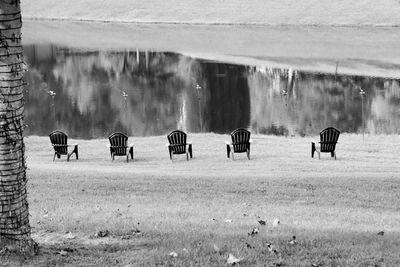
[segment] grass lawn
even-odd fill
[[[21,264],[30,266],[226,266],[229,253],[241,259],[240,266],[353,266],[400,266],[400,136],[367,136],[342,134],[337,149],[338,160],[332,160],[328,154],[322,154],[321,160],[310,158],[310,142],[318,138],[254,136],[250,161],[241,153],[233,161],[226,158],[224,143],[228,136],[212,134],[189,134],[194,146],[194,158],[187,163],[185,156],[177,157],[171,163],[165,144],[166,136],[131,138],[135,145],[135,161],[126,163],[123,156],[112,162],[106,147],[107,140],[70,140],[79,143],[80,159],[67,162],[65,158],[52,162],[52,151],[47,137],[25,137],[28,158],[29,198],[33,237],[40,245],[41,253],[32,260]],[[108,230],[107,237],[95,237],[96,233]],[[270,252],[266,242],[272,243],[276,252]],[[294,234],[297,244],[288,244]],[[250,235],[255,226],[260,231],[256,234]],[[281,221],[277,227],[272,226],[275,219]],[[0,266],[9,266],[5,258]],[[170,256],[170,252],[177,252],[177,257]],[[259,225],[260,218],[267,224]],[[376,235],[380,231],[384,231],[384,235]]]

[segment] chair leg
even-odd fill
[[[189,161],[189,152],[186,153],[187,161]]]
[[[188,153],[189,151],[190,158],[193,158],[192,144],[189,144],[188,149]]]
[[[336,160],[336,153],[334,152],[333,151],[334,155],[334,159]]]
[[[172,160],[172,150],[170,146],[168,147],[169,151],[170,160]]]
[[[227,158],[230,158],[230,154],[231,150],[230,145],[227,144],[226,146],[227,152]]]
[[[134,154],[133,147],[130,147],[129,152],[130,155],[132,160],[134,159]]]
[[[247,153],[248,160],[250,160],[250,148],[249,150],[248,148]]]
[[[314,154],[316,150],[315,145],[315,143],[313,142],[311,142],[311,157],[314,158]]]
[[[57,153],[54,153],[53,160],[54,163]]]
[[[111,156],[112,161],[114,161],[115,155],[113,152]]]
[[[129,160],[129,153],[127,153],[126,157],[126,161],[128,164]]]
[[[75,154],[76,156],[77,161],[78,159],[78,145],[76,145],[74,149]]]
[[[231,155],[233,161],[234,159],[234,151],[232,149]]]
[[[317,151],[318,155],[319,160],[320,158],[320,153],[321,152]]]
[[[335,157],[335,152],[333,150],[331,153],[331,157]]]

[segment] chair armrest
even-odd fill
[[[225,141],[225,144],[228,145],[232,145],[232,143],[228,141]]]
[[[171,145],[168,143],[166,143],[165,146],[168,147]]]
[[[111,145],[109,144],[105,145],[108,147],[106,148],[111,148]]]
[[[249,139],[249,143],[253,143],[253,140],[251,139]]]
[[[132,142],[131,145],[130,143],[128,147],[133,147],[134,145]]]
[[[187,145],[192,144],[192,141],[188,141],[187,144]]]

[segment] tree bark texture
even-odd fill
[[[22,21],[19,0],[0,0],[0,251],[9,250],[31,254],[34,254],[37,249],[37,245],[31,238],[31,231],[29,223],[29,217],[26,186],[27,182],[25,156],[25,149],[23,139],[23,114],[24,110],[23,93],[23,88],[24,84],[23,77],[25,66],[23,59],[23,51],[21,43],[21,31]]]

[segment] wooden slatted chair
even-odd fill
[[[193,157],[192,144],[191,142],[187,142],[187,134],[182,131],[178,130],[175,130],[168,134],[167,138],[169,142],[169,144],[167,144],[169,152],[170,159],[172,160],[174,154],[186,154],[187,161],[189,161],[189,155],[191,159]]]
[[[61,157],[61,155],[67,155],[67,160],[68,162],[71,156],[71,155],[75,153],[77,161],[78,159],[78,144],[74,144],[68,145],[68,137],[64,132],[57,130],[56,130],[49,134],[50,140],[55,152],[53,157],[53,161],[54,161],[56,157],[56,155],[59,160]],[[68,147],[74,147],[72,151],[73,152],[68,153]]]
[[[127,145],[128,140],[128,136],[124,134],[119,132],[115,132],[109,136],[109,140],[110,144],[109,145],[111,157],[112,160],[114,160],[115,156],[126,156],[127,163],[128,161],[129,163],[129,155],[133,161],[134,154],[133,156],[133,144]]]
[[[335,149],[340,133],[340,131],[332,127],[328,127],[320,132],[320,139],[319,146],[318,148],[314,142],[311,143],[311,154],[312,158],[314,157],[314,153],[317,152],[318,154],[319,160],[320,158],[320,154],[321,152],[326,153],[331,153],[331,157],[334,157],[336,161],[336,154]]]
[[[247,130],[242,128],[238,128],[231,133],[231,142],[226,142],[227,154],[228,159],[232,154],[232,160],[234,160],[234,153],[246,153],[249,160],[250,160],[250,145],[252,141],[250,138],[251,133]]]

